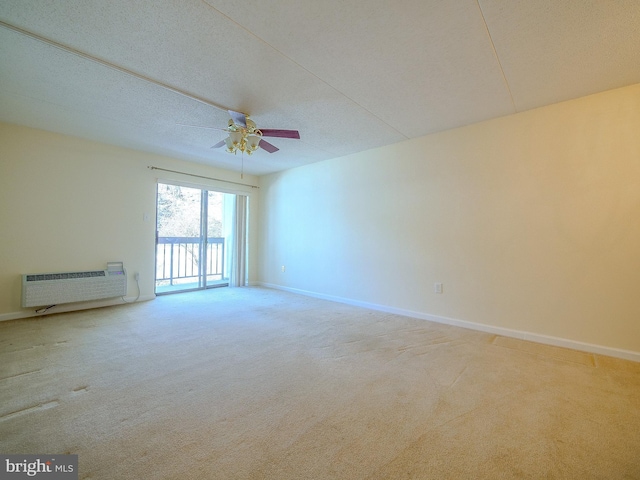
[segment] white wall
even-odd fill
[[[33,309],[20,309],[21,273],[69,271],[105,268],[108,261],[123,261],[129,275],[128,296],[136,298],[137,292],[133,276],[136,271],[140,273],[141,294],[143,298],[153,297],[154,285],[156,180],[160,178],[207,185],[214,188],[229,189],[229,184],[147,169],[149,165],[239,182],[239,174],[214,168],[28,128],[0,123],[0,319],[15,318],[33,313]],[[251,196],[250,253],[250,281],[257,279],[256,247],[257,215],[257,196],[252,189],[244,189]],[[246,175],[242,183],[257,184],[257,177]],[[149,214],[149,221],[143,221],[143,214]]]
[[[260,279],[264,284],[433,316],[640,353],[640,84],[303,167],[261,178]],[[444,283],[444,294],[434,294],[434,282]]]

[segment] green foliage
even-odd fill
[[[194,188],[164,184],[158,184],[158,199],[157,222],[158,235],[162,237],[200,237],[201,202],[202,190]],[[217,192],[208,192],[208,229],[207,236],[212,237],[222,237],[223,203],[224,195]]]

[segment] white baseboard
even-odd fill
[[[640,352],[637,352],[581,342],[557,337],[477,323],[393,307],[329,295],[262,282],[257,282],[260,286],[281,290],[312,297],[369,309],[389,313],[465,328],[533,342],[576,350],[633,361],[640,362]]]
[[[119,305],[130,303],[136,303],[156,299],[156,294],[141,296],[136,300],[136,297],[128,297],[96,301],[65,304],[58,305],[42,313],[36,313],[34,309],[29,310],[25,309],[21,311],[12,313],[0,314],[0,321],[14,320],[18,319],[34,317],[57,313],[61,313],[96,308]]]

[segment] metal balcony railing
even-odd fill
[[[198,237],[157,237],[156,266],[156,285],[168,285],[185,284],[198,282],[201,270],[202,239]],[[208,237],[206,241],[206,278],[207,282],[224,280],[225,239],[220,237]]]

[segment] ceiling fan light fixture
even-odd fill
[[[227,147],[227,152],[230,153],[235,153],[235,148],[232,141],[230,137],[228,137],[225,139],[225,143]]]
[[[269,153],[273,153],[279,150],[278,148],[268,142],[263,140],[263,136],[271,137],[290,138],[299,139],[300,137],[298,130],[267,129],[263,130],[258,129],[255,123],[245,114],[229,110],[231,118],[228,122],[227,133],[227,137],[216,144],[211,148],[218,148],[226,144],[226,152],[235,154],[239,151],[244,154],[245,152],[250,155],[261,148]]]
[[[239,151],[250,155],[259,149],[262,136],[262,132],[256,128],[256,124],[245,116],[245,121],[242,126],[234,122],[234,119],[229,120],[228,136],[224,141],[227,147],[227,152],[236,154]],[[246,127],[244,124],[246,121]]]
[[[252,152],[256,151],[259,147],[260,142],[261,140],[261,136],[256,133],[251,133],[246,136],[246,140],[247,148],[248,151]]]
[[[240,146],[243,140],[244,134],[244,132],[238,131],[233,131],[229,132],[229,137],[232,143],[236,148]]]

